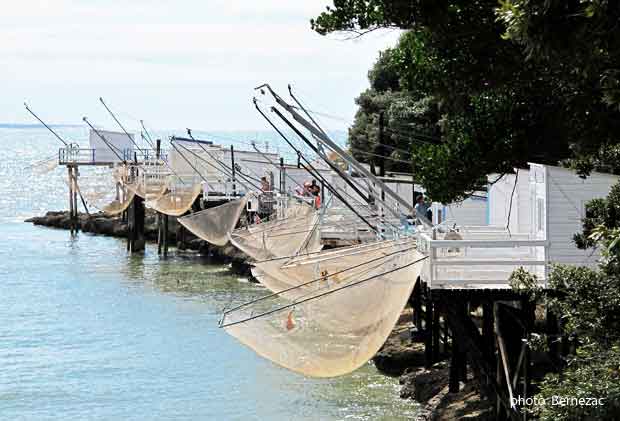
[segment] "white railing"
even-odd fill
[[[531,239],[528,234],[512,234],[502,229],[477,227],[463,227],[456,235],[452,234],[448,238],[458,239],[443,239],[446,234],[420,232],[417,237],[417,246],[419,251],[429,256],[420,277],[432,288],[510,288],[508,280],[512,272],[521,267],[536,276],[541,286],[546,286],[548,240]]]

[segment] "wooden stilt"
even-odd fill
[[[162,242],[163,238],[162,233],[162,216],[161,214],[157,212],[156,215],[157,233],[158,255],[162,255]]]
[[[134,196],[132,202],[128,208],[128,233],[127,237],[128,251],[132,253],[143,251],[145,246],[144,232],[145,218],[144,199],[138,196]]]
[[[436,302],[433,307],[433,320],[432,331],[433,353],[432,351],[433,359],[433,363],[434,363],[440,360],[440,347],[439,349],[440,341],[440,316],[439,307]]]
[[[444,311],[444,315],[442,319],[443,321],[442,339],[443,345],[443,351],[446,355],[449,351],[449,339],[450,335],[449,334],[449,329],[447,323],[446,317]]]
[[[76,233],[79,229],[78,203],[77,195],[77,167],[74,167],[73,173],[73,186],[74,184],[73,193],[73,198],[74,220],[74,224]]]
[[[482,325],[482,336],[490,364],[494,365],[492,360],[495,356],[494,324],[493,304],[489,301],[485,301],[482,305],[483,312]],[[488,385],[494,380],[490,378],[488,372],[481,381]],[[482,393],[484,388],[480,388]]]
[[[449,374],[449,393],[457,393],[460,389],[460,370],[459,365],[461,360],[459,356],[460,350],[457,343],[453,341],[452,348],[450,365]]]
[[[168,252],[168,233],[169,229],[168,225],[169,219],[168,215],[163,215],[163,256],[167,258]]]
[[[422,296],[421,298],[422,290],[422,282],[418,280],[414,288],[413,295],[413,300],[412,304],[414,315],[414,325],[418,332],[422,330]]]
[[[431,295],[429,290],[427,288],[425,296],[425,361],[425,365],[428,369],[433,365],[434,361],[433,359],[434,355],[433,348],[433,330],[434,332],[433,323],[433,304]]]
[[[74,229],[74,210],[73,191],[74,185],[72,171],[73,173],[72,166],[67,166],[68,174],[69,197],[69,212],[70,230],[73,235]]]

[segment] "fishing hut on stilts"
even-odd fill
[[[505,226],[433,225],[424,222],[417,225],[416,250],[427,257],[413,290],[410,300],[414,313],[414,335],[424,343],[426,366],[430,367],[442,357],[448,357],[450,362],[449,392],[459,392],[461,383],[467,381],[467,364],[480,384],[481,392],[495,403],[497,419],[524,419],[528,415],[514,400],[518,398],[526,399],[531,396],[531,353],[528,342],[531,334],[542,329],[554,342],[557,336],[557,320],[551,315],[547,315],[545,327],[535,326],[536,305],[530,294],[511,286],[511,274],[522,268],[532,275],[535,288],[546,289],[550,242],[536,233],[512,232]],[[293,108],[272,92],[277,103],[326,147],[336,152],[377,185],[383,200],[387,195],[406,209],[411,209],[399,196],[338,147],[314,122],[310,123],[298,113],[299,108]]]

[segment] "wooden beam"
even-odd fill
[[[425,335],[425,365],[428,369],[433,365],[434,361],[433,340],[433,330],[434,332],[433,323],[433,303],[431,295],[428,290],[425,296],[425,330],[424,328]]]
[[[489,354],[485,347],[485,343],[477,327],[469,315],[464,314],[462,310],[462,301],[456,299],[444,303],[446,310],[451,331],[453,335],[453,340],[460,346],[467,352],[470,357],[471,366],[478,378],[480,378],[484,375],[490,378],[495,378],[496,370],[490,365],[494,359]],[[489,395],[494,394],[503,407],[508,408],[507,412],[512,419],[518,420],[518,414],[514,411],[510,410],[510,402],[497,379],[485,386],[481,381],[481,386],[488,389],[486,393]]]

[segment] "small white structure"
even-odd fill
[[[573,171],[566,168],[530,163],[528,169],[521,169],[498,180],[496,176],[490,176],[486,214],[486,226],[459,224],[457,233],[434,230],[427,232],[421,232],[418,236],[418,248],[430,256],[420,277],[432,288],[509,288],[508,278],[515,269],[522,267],[537,276],[541,285],[545,285],[549,262],[594,267],[600,255],[597,251],[577,249],[572,237],[582,229],[582,220],[585,216],[585,204],[592,199],[606,197],[619,177],[607,174],[593,173],[583,180]]]
[[[96,132],[91,129],[89,133],[89,143],[92,154],[92,162],[119,163],[125,160],[132,160],[134,148],[134,135],[130,134],[131,139],[124,133],[102,130]]]
[[[585,203],[596,198],[605,198],[614,184],[618,182],[619,176],[594,172],[585,179],[581,178],[572,170],[560,167],[530,163],[529,170],[521,169],[515,174],[506,176],[489,188],[489,225],[508,227],[511,233],[528,234],[530,238],[549,240],[548,262],[576,265],[595,266],[600,254],[595,250],[582,250],[577,248],[573,241],[573,236],[582,230],[581,222],[585,215]]]

